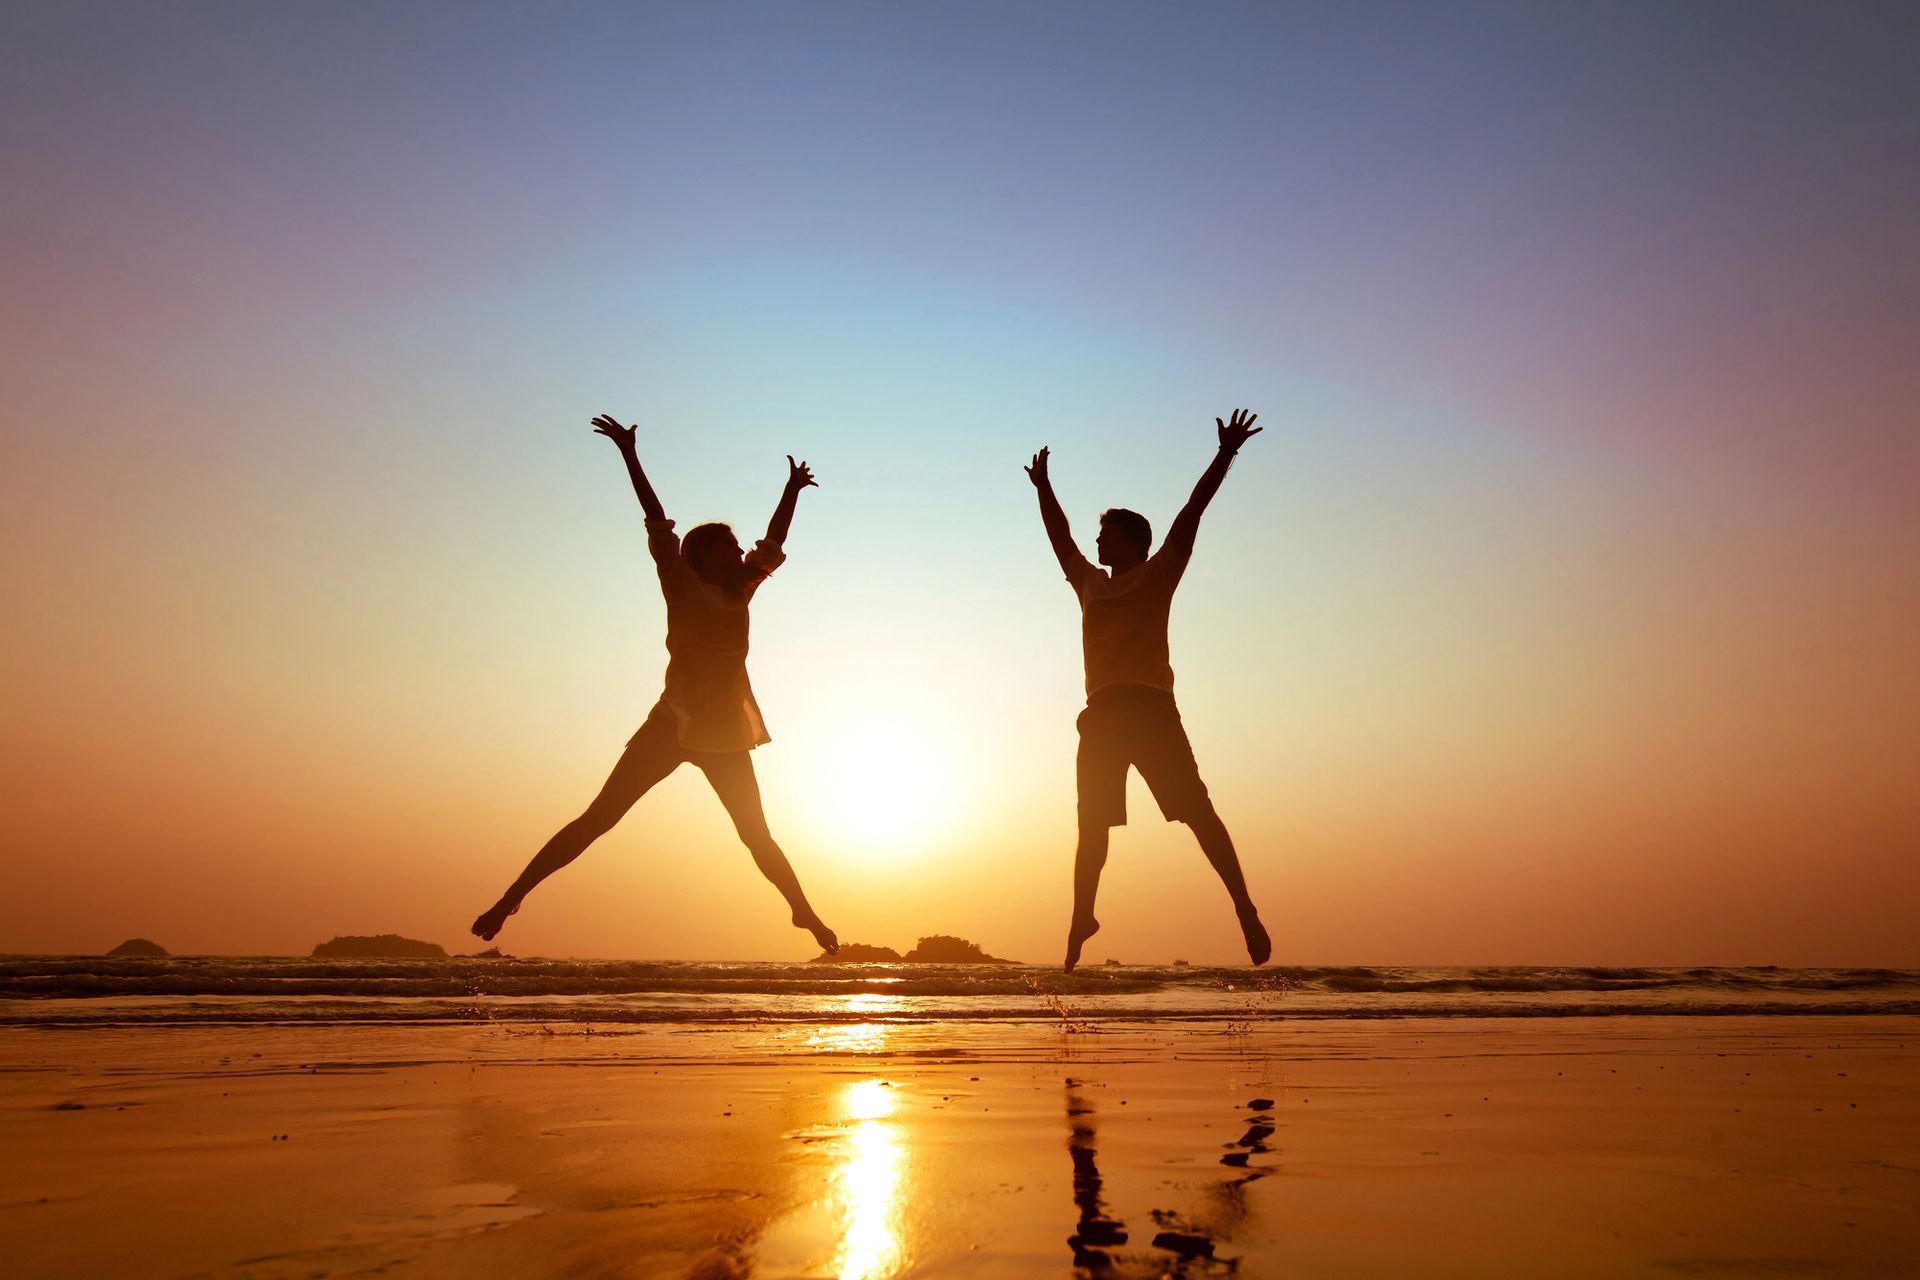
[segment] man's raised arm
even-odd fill
[[[1258,415],[1237,408],[1226,423],[1217,418],[1218,452],[1196,484],[1188,501],[1172,523],[1162,548],[1182,556],[1191,555],[1201,517],[1221,486],[1235,456],[1248,439],[1264,429],[1252,426]]]
[[[818,487],[808,463],[795,461],[792,455],[787,455],[789,475],[766,532],[766,540],[776,546],[783,544],[788,536],[800,491],[807,487]]]
[[[1092,567],[1079,550],[1072,537],[1068,520],[1052,487],[1048,468],[1050,449],[1044,446],[1025,469],[1037,492],[1042,519],[1051,547],[1067,580],[1078,589],[1084,576],[1092,571]]]

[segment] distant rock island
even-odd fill
[[[844,943],[837,954],[822,954],[814,958],[814,963],[850,963],[873,962],[949,964],[1015,964],[1019,962],[991,956],[974,942],[953,935],[928,935],[920,938],[915,947],[903,956],[892,948],[861,943]]]
[[[974,942],[953,935],[932,935],[919,938],[916,946],[902,958],[905,963],[953,963],[1014,964],[1018,962],[991,956]]]
[[[158,944],[145,938],[134,938],[123,942],[105,954],[111,957],[167,957],[171,954]]]
[[[311,953],[314,958],[363,958],[367,957],[404,958],[446,958],[446,951],[437,944],[404,938],[394,934],[382,934],[371,936],[342,935],[317,945]]]

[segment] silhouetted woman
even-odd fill
[[[816,483],[808,466],[788,456],[789,476],[764,538],[745,554],[727,524],[704,523],[678,538],[638,460],[634,430],[605,415],[592,419],[594,429],[618,445],[644,513],[648,541],[666,603],[668,664],[664,692],[586,811],[555,834],[496,903],[473,922],[472,933],[491,940],[537,884],[573,860],[618,821],[642,794],[684,762],[692,762],[704,772],[762,873],[779,889],[791,908],[793,925],[809,930],[828,953],[837,952],[837,939],[809,904],[788,861],[770,834],[750,756],[751,749],[770,740],[747,677],[748,605],[759,586],[785,559],[783,547],[801,490]]]

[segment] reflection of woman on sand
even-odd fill
[[[666,602],[668,663],[664,692],[588,808],[551,838],[497,902],[473,922],[472,933],[491,940],[537,884],[574,859],[617,822],[642,794],[684,762],[692,762],[705,773],[761,871],[787,899],[795,926],[809,930],[829,954],[838,950],[837,938],[810,906],[788,861],[769,832],[749,751],[769,739],[746,674],[749,604],[758,587],[785,559],[783,548],[801,489],[816,484],[808,466],[789,457],[789,477],[764,538],[745,554],[728,525],[702,524],[678,538],[638,460],[634,430],[604,415],[593,419],[594,429],[618,445],[646,518],[647,538]]]

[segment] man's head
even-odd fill
[[[697,577],[711,584],[729,588],[736,587],[744,576],[742,561],[743,552],[732,529],[726,523],[712,522],[697,526],[689,531],[682,540],[681,553]]]
[[[1101,514],[1096,545],[1098,563],[1111,568],[1130,568],[1146,559],[1150,553],[1152,541],[1151,526],[1145,517],[1129,509],[1113,508]]]

